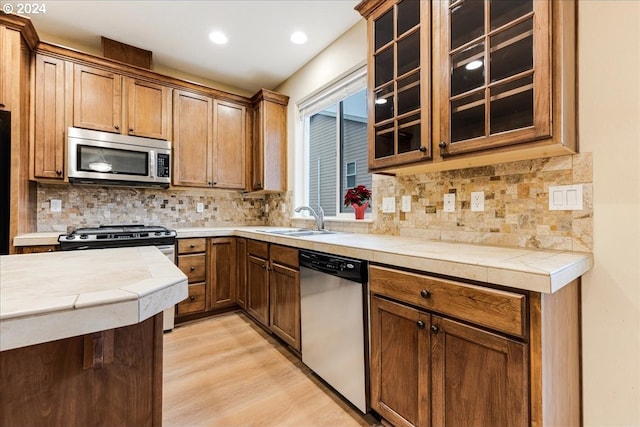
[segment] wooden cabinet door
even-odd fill
[[[301,350],[300,327],[300,274],[298,270],[281,265],[273,262],[270,273],[269,289],[270,293],[270,329],[278,336],[293,348],[299,351]]]
[[[369,168],[374,169],[418,162],[431,159],[431,39],[431,1],[398,1],[387,3],[368,17],[369,34],[368,85],[369,89],[368,110]]]
[[[208,282],[209,286],[209,310],[233,306],[236,302],[236,241],[232,236],[227,238],[210,238],[208,257],[209,256],[208,272],[209,278]]]
[[[214,179],[213,186],[218,188],[241,189],[246,189],[246,138],[246,107],[225,101],[215,100],[213,121],[214,129]]]
[[[269,327],[269,289],[268,260],[250,255],[247,260],[247,312],[255,319],[263,325]]]
[[[432,321],[431,353],[432,375],[432,422],[434,426],[529,426],[527,345],[457,322],[433,316]]]
[[[398,426],[428,426],[430,422],[429,349],[430,342],[429,315],[413,308],[373,296],[371,300],[370,314],[371,318],[370,334],[371,366],[370,379],[371,407],[392,424]]]
[[[121,76],[115,73],[81,65],[74,64],[74,126],[84,128],[115,133],[120,133],[122,124],[121,97]]]
[[[60,59],[37,54],[35,64],[35,99],[34,114],[35,118],[33,154],[33,178],[39,178],[64,179],[65,127],[65,61]]]
[[[529,0],[520,2],[500,2],[480,1],[470,2],[440,1],[434,2],[440,30],[437,35],[441,38],[436,49],[441,61],[440,78],[434,80],[441,104],[439,139],[441,156],[447,156],[532,141],[551,136],[551,83],[552,76],[550,19],[552,7],[549,2]],[[553,33],[559,40],[562,36],[560,28],[557,35]]]
[[[171,89],[165,86],[132,78],[131,77],[128,81],[128,134],[138,136],[167,140],[170,134],[171,110]]]
[[[210,187],[212,183],[212,116],[213,100],[209,97],[182,90],[174,90],[173,119],[173,184],[179,186]]]
[[[247,242],[245,238],[236,238],[236,248],[237,284],[236,297],[238,305],[244,310],[246,310],[247,278]]]

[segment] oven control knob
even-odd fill
[[[161,234],[161,232],[156,232],[154,233],[156,236],[160,236]]]
[[[81,239],[85,240],[89,238],[90,237],[86,234],[81,234],[80,236],[80,240]]]
[[[167,235],[171,235],[171,232],[169,231],[167,231],[163,234]]]
[[[66,238],[68,240],[74,240],[76,236],[71,234],[69,235],[67,235]]]

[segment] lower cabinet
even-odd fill
[[[236,306],[237,273],[236,252],[236,240],[232,236],[222,238],[200,238],[178,239],[177,246],[177,265],[188,277],[189,287],[189,297],[177,305],[176,317],[178,321],[186,316],[204,314],[226,308]]]
[[[285,342],[293,349],[299,352],[301,348],[300,329],[300,282],[298,262],[298,250],[294,248],[251,240],[247,240],[247,279],[246,283],[247,291],[246,310],[249,315]]]
[[[370,340],[371,362],[370,377],[371,407],[387,421],[395,426],[511,426],[580,425],[579,302],[578,282],[574,282],[554,294],[506,291],[371,265],[370,270]]]

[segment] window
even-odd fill
[[[368,172],[367,115],[366,88],[365,75],[362,68],[357,79],[347,79],[351,84],[332,86],[316,95],[316,102],[309,103],[316,108],[301,108],[301,115],[304,123],[306,160],[303,174],[305,186],[299,203],[312,206],[319,205],[323,208],[326,216],[338,216],[342,213],[352,214],[352,208],[343,206],[343,200],[346,190],[357,185],[365,185],[371,190],[372,178]]]

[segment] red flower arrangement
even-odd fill
[[[365,185],[359,185],[347,190],[344,199],[344,205],[347,207],[352,205],[356,205],[361,206],[368,202],[371,198],[371,191],[367,189]]]

